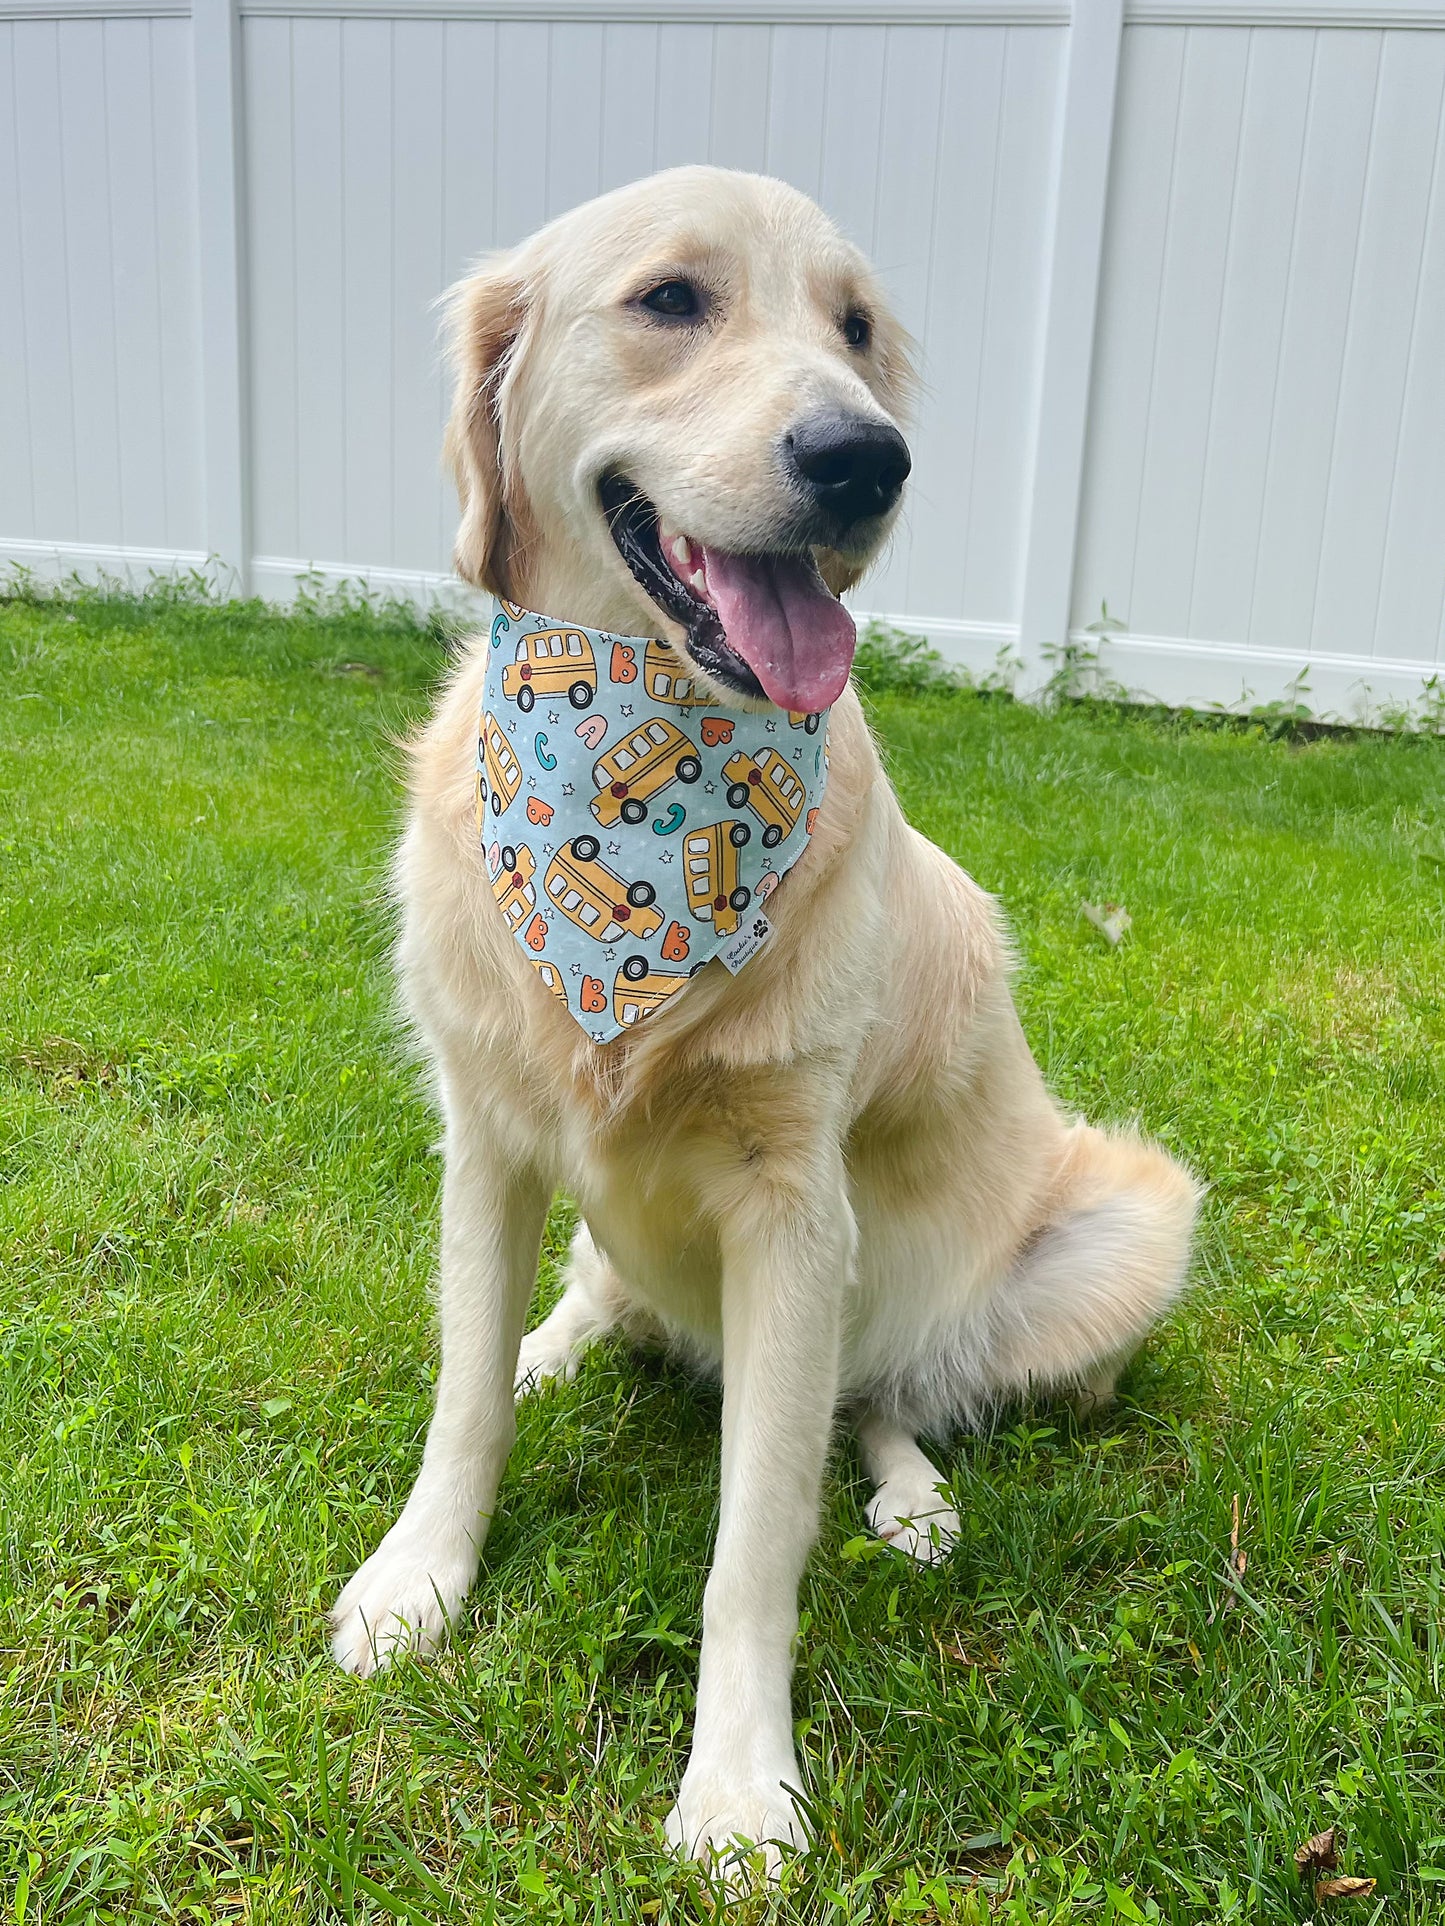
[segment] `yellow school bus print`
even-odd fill
[[[723,766],[723,778],[728,782],[727,801],[731,808],[749,807],[764,825],[762,839],[764,847],[773,848],[796,827],[805,801],[804,786],[791,765],[775,751],[765,748],[755,759],[739,750]]]
[[[517,759],[495,717],[489,711],[483,715],[481,734],[483,772],[494,814],[500,816],[516,798],[521,784],[521,769]]]
[[[821,712],[805,712],[789,711],[789,728],[804,730],[809,735],[817,733],[821,723]]]
[[[689,910],[696,919],[711,922],[717,935],[731,935],[739,928],[740,917],[751,901],[751,892],[740,884],[738,850],[749,841],[751,832],[747,824],[733,819],[688,832],[683,838],[684,869]]]
[[[579,836],[563,846],[549,863],[543,886],[551,905],[583,931],[603,943],[615,943],[626,931],[645,939],[656,933],[665,919],[653,906],[656,890],[643,880],[628,884],[598,860],[601,848],[595,837]]]
[[[630,1027],[654,1011],[688,981],[688,975],[654,970],[644,955],[634,955],[625,959],[617,972],[614,985],[614,1013],[616,1021],[625,1027]]]
[[[586,709],[596,694],[598,674],[591,642],[578,630],[559,628],[529,632],[517,641],[515,659],[503,669],[502,692],[525,712],[531,711],[538,696],[566,696],[573,708]]]
[[[531,958],[532,965],[542,983],[553,996],[566,1005],[567,999],[565,987],[560,973],[556,965],[544,959],[538,958]]]
[[[509,931],[514,933],[525,920],[534,913],[537,907],[533,878],[535,874],[535,860],[530,849],[525,845],[501,847],[499,871],[492,881],[492,890]]]
[[[644,683],[648,696],[655,701],[679,704],[696,704],[700,699],[690,671],[666,644],[654,639],[648,642],[644,657]]]
[[[592,771],[597,793],[590,805],[592,812],[603,828],[612,826],[620,819],[635,825],[645,820],[649,802],[675,781],[694,784],[702,774],[702,763],[694,743],[671,723],[655,715],[630,733],[599,758]]]

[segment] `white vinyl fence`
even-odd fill
[[[814,195],[875,258],[922,351],[925,389],[908,517],[887,562],[856,598],[978,670],[1007,654],[1036,685],[1070,637],[1129,688],[1175,701],[1239,704],[1302,689],[1312,709],[1347,715],[1418,701],[1445,661],[1445,0],[1017,0],[193,0],[0,0],[0,559],[60,574],[206,568],[230,586],[282,597],[310,573],[422,597],[444,593],[456,505],[437,464],[444,400],[432,301],[472,258],[602,189],[668,164],[701,159],[779,174]]]

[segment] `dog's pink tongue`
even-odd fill
[[[856,643],[854,619],[826,587],[811,557],[752,557],[703,548],[703,560],[708,596],[717,611],[729,646],[748,664],[773,702],[783,709],[812,712],[826,709],[839,697],[847,681]]]

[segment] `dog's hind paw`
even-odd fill
[[[330,1616],[332,1655],[344,1670],[367,1678],[403,1654],[423,1657],[439,1649],[456,1620],[477,1571],[477,1550],[467,1537],[454,1545],[426,1545],[408,1533],[399,1536],[395,1528],[343,1588]]]
[[[876,1535],[922,1564],[940,1564],[952,1549],[961,1532],[961,1519],[936,1485],[925,1486],[905,1476],[897,1476],[879,1486],[866,1510],[867,1523]]]
[[[578,1374],[585,1348],[549,1333],[545,1322],[522,1340],[514,1378],[514,1396],[518,1402],[550,1385],[572,1382]]]

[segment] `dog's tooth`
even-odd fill
[[[689,579],[691,587],[700,595],[704,593],[706,588],[706,579],[704,570],[700,568],[693,571]]]
[[[685,536],[677,536],[670,539],[670,544],[674,561],[679,567],[686,568],[690,566],[692,559],[692,551],[691,544]]]

